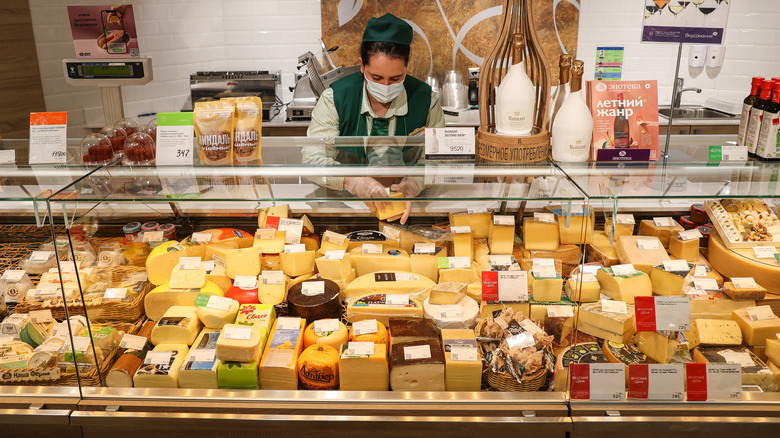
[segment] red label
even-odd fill
[[[701,363],[687,363],[686,366],[687,394],[687,401],[706,401],[708,396],[707,385],[707,364]]]
[[[498,271],[482,271],[482,301],[499,301],[498,276]]]
[[[637,296],[635,299],[635,311],[636,331],[656,331],[656,322],[655,301],[653,297],[641,296]]]
[[[280,218],[275,216],[267,216],[266,219],[266,227],[264,228],[271,228],[277,230],[279,226]]]
[[[589,364],[584,364],[570,363],[570,370],[571,381],[570,388],[570,395],[571,399],[585,400],[590,399],[590,381]]]
[[[780,118],[774,118],[776,119],[772,119],[772,123],[773,125],[777,125],[780,124]]]
[[[629,385],[628,398],[637,399],[647,399],[649,391],[649,368],[647,364],[633,364],[629,366]]]

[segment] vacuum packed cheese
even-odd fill
[[[479,355],[474,330],[452,329],[441,329],[441,338],[444,349],[445,369],[445,391],[479,391],[481,387],[482,365]]]
[[[408,294],[423,300],[429,296],[430,291],[436,284],[435,282],[418,274],[414,274],[407,272],[395,272],[382,271],[371,274],[368,274],[357,278],[348,285],[344,295],[344,299],[349,301],[361,296],[377,293],[396,294]]]
[[[371,243],[376,244],[382,244],[392,246],[397,246],[398,242],[394,239],[390,239],[389,236],[381,232],[374,230],[361,230],[357,231],[354,231],[347,234],[348,243],[347,252],[357,247],[362,247],[363,244]]]
[[[622,264],[632,264],[638,270],[648,274],[650,273],[652,267],[663,264],[663,260],[671,260],[666,251],[657,237],[649,236],[621,236],[618,240],[615,246],[618,257]]]
[[[741,248],[727,249],[716,233],[712,233],[709,240],[708,251],[708,259],[714,269],[725,277],[739,277],[750,276],[754,278],[756,282],[770,293],[780,294],[780,264],[773,258],[756,258],[752,248]]]
[[[259,389],[259,384],[258,373],[260,357],[259,356],[248,362],[218,361],[217,376],[219,389]]]
[[[409,254],[404,250],[387,245],[366,244],[354,248],[349,252],[352,266],[355,270],[358,277],[380,271],[391,271],[410,272],[410,261]]]
[[[472,329],[479,321],[479,304],[473,299],[467,296],[463,296],[459,302],[454,304],[444,305],[430,304],[430,297],[424,301],[423,306],[425,318],[432,320],[438,329]]]
[[[645,272],[637,271],[627,275],[615,275],[612,268],[600,268],[597,272],[597,278],[601,287],[601,292],[613,300],[624,301],[629,304],[634,304],[635,296],[652,296],[652,284],[649,277]]]
[[[144,363],[136,372],[133,378],[134,387],[139,388],[178,388],[178,374],[181,367],[189,350],[188,346],[184,344],[159,344],[151,352],[147,353]]]
[[[178,242],[174,241],[169,241],[163,243],[152,250],[146,260],[146,271],[150,282],[155,285],[167,284],[170,280],[171,274],[175,266],[179,265],[179,258],[186,256],[185,247]]]
[[[731,280],[723,283],[723,289],[724,293],[734,300],[755,300],[759,301],[764,299],[766,294],[766,289],[757,284],[746,287],[741,286],[738,289]]]
[[[321,279],[311,279],[294,285],[290,287],[287,298],[289,311],[291,315],[302,317],[309,321],[313,321],[326,318],[340,318],[342,311],[340,296],[340,290],[337,284],[331,280]]]
[[[216,343],[216,354],[218,359],[225,361],[248,362],[257,356],[266,339],[267,333],[259,327],[249,326],[238,324],[226,324],[221,330],[219,337]]]
[[[656,224],[654,220],[642,220],[639,225],[639,230],[638,234],[641,236],[653,236],[659,239],[664,248],[669,248],[670,240],[673,235],[677,234],[685,229],[680,224],[672,219],[671,221],[671,225],[667,226],[660,226]]]
[[[763,361],[745,347],[734,347],[726,349],[721,347],[701,347],[693,351],[694,362],[703,363],[740,363],[742,374],[742,385],[757,385],[764,391],[774,391],[774,376]]]
[[[471,234],[474,239],[488,238],[489,236],[490,225],[492,220],[492,213],[486,210],[482,212],[476,212],[472,213],[466,212],[449,213],[449,222],[450,226],[469,226],[471,229]]]
[[[554,217],[551,223],[537,221],[533,218],[528,217],[523,219],[523,243],[526,250],[539,250],[554,251],[558,249],[560,243],[559,230],[558,224]]]
[[[254,327],[260,329],[262,339],[266,339],[271,330],[276,319],[276,312],[274,306],[265,304],[242,304],[239,308],[239,310],[235,320],[235,324]],[[264,348],[264,341],[261,341],[260,350]]]
[[[685,333],[686,338],[689,340],[689,347],[693,348],[700,345],[711,346],[732,346],[742,344],[743,337],[739,326],[736,321],[730,320],[704,319],[695,319],[691,321],[691,331]]]
[[[151,341],[154,345],[167,344],[180,344],[191,345],[200,332],[202,325],[197,315],[197,306],[171,306],[158,321],[151,334]]]
[[[297,363],[303,344],[302,336],[306,325],[306,320],[300,317],[300,325],[295,327],[295,323],[299,318],[282,317],[277,319],[265,348],[259,370],[259,384],[261,389],[278,390],[298,390]]]
[[[604,341],[602,344],[602,350],[605,356],[610,363],[622,363],[626,365],[626,376],[628,379],[629,366],[636,364],[643,364],[647,363],[647,356],[643,353],[633,344],[626,344],[616,343],[612,341]]]
[[[235,300],[231,300],[227,310],[223,310],[218,308],[203,306],[197,306],[197,316],[206,328],[213,329],[220,329],[226,324],[234,322],[239,308],[239,303]]]
[[[197,296],[200,294],[224,296],[224,293],[220,287],[211,282],[207,282],[203,288],[199,289],[174,289],[170,288],[168,282],[157,287],[147,294],[144,300],[144,306],[145,312],[148,318],[154,320],[159,320],[168,309],[173,306],[194,306]]]
[[[384,391],[388,390],[389,380],[389,370],[387,356],[387,344],[375,343],[372,354],[362,355],[349,355],[348,343],[340,346],[339,371],[340,390],[353,391]]]
[[[390,386],[393,391],[445,391],[445,370],[444,355],[438,339],[429,339],[410,343],[392,344],[390,354]]]
[[[323,319],[310,323],[304,332],[304,349],[315,344],[323,344],[328,345],[338,350],[342,344],[346,344],[349,339],[349,332],[347,328],[342,322],[337,319]]]
[[[368,319],[375,319],[385,325],[389,325],[389,319],[397,317],[402,318],[406,317],[417,318],[423,318],[423,303],[424,299],[418,298],[417,295],[405,294],[372,293],[356,297],[348,302],[346,312],[347,320],[352,323]]]
[[[657,363],[669,363],[673,357],[677,349],[679,332],[670,332],[666,331],[658,332],[647,332],[643,331],[636,334],[636,344],[639,350]]]
[[[234,280],[236,276],[255,276],[259,275],[261,271],[260,262],[260,254],[257,248],[251,247],[247,248],[243,248],[226,250],[226,275]]]
[[[636,331],[634,325],[633,306],[628,306],[628,313],[607,312],[603,311],[601,302],[582,304],[579,309],[577,320],[577,330],[595,337],[619,343],[626,344],[630,342],[632,337]]]
[[[746,308],[733,311],[732,318],[737,323],[742,331],[743,338],[745,343],[750,346],[754,346],[765,345],[768,339],[778,339],[776,335],[780,332],[780,318],[773,314],[771,319],[753,320],[750,316],[748,312],[751,308]]]
[[[308,389],[319,390],[329,390],[336,389],[339,384],[339,351],[330,345],[322,344],[316,344],[305,348],[299,357],[297,366],[298,378],[302,386]]]
[[[215,355],[217,343],[219,336],[219,330],[211,329],[203,329],[187,354],[183,364],[179,370],[178,379],[179,387],[183,388],[206,389],[218,389],[218,383],[217,372],[220,362]]]

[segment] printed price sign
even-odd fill
[[[262,285],[278,285],[284,283],[284,275],[283,271],[262,271]]]
[[[529,298],[528,287],[527,271],[482,271],[482,281],[483,285],[482,294],[484,301],[521,302],[527,302]]]
[[[459,348],[451,348],[451,360],[456,361],[477,362],[479,360],[478,355],[477,348],[470,346],[462,346]]]
[[[763,306],[747,307],[746,310],[751,321],[755,321],[770,320],[777,318],[769,305],[761,305]]]
[[[555,217],[553,213],[534,212],[534,221],[536,222],[554,224],[555,222]]]
[[[690,298],[685,296],[679,297],[671,297],[665,296],[653,297],[635,297],[636,327],[638,331],[685,331],[690,330]]]
[[[275,239],[277,230],[265,228],[266,229],[258,229],[255,234],[255,239],[260,240],[271,240]]]
[[[326,242],[332,243],[336,245],[344,245],[346,240],[346,236],[329,230],[324,232],[323,236],[323,240]]]
[[[404,306],[409,304],[409,294],[386,294],[386,303],[389,305],[404,305]]]
[[[679,401],[683,400],[684,390],[684,372],[682,364],[633,364],[629,366],[629,387],[628,398],[634,399],[653,400],[666,400]]]
[[[361,250],[362,254],[382,254],[382,245],[380,244],[363,244]]]
[[[374,342],[348,342],[348,355],[353,356],[369,356],[374,354],[375,347]]]
[[[623,301],[605,300],[601,300],[602,308],[602,312],[609,312],[623,314],[627,314],[628,312],[627,307],[627,303]]]
[[[753,248],[756,258],[762,259],[769,258],[773,258],[777,252],[776,248],[773,246],[755,246]]]
[[[547,305],[546,308],[547,316],[554,318],[562,318],[573,317],[574,315],[573,311],[573,307],[568,305]]]
[[[634,225],[635,223],[635,219],[633,215],[634,214],[617,214],[616,217],[616,221],[618,224],[627,225]]]
[[[170,365],[173,351],[148,351],[143,364],[150,365]]]
[[[280,231],[285,231],[285,244],[298,244],[300,243],[303,227],[303,220],[299,219],[294,219],[280,218],[279,221],[278,228],[276,228]]]
[[[620,265],[614,265],[611,267],[612,271],[615,276],[627,276],[635,274],[636,270],[632,264],[622,264]]]
[[[686,368],[687,390],[687,401],[723,400],[738,400],[742,398],[742,390],[741,392],[742,379],[741,366],[737,364],[719,364],[687,363]]]
[[[239,288],[249,290],[258,288],[258,277],[254,276],[236,276],[234,280],[234,285]]]
[[[443,305],[439,306],[440,319],[441,318],[443,319],[460,318],[463,316],[463,310],[461,304],[454,304],[452,305]]]
[[[686,241],[688,240],[701,239],[703,236],[699,230],[694,228],[694,229],[682,231],[679,233],[680,239]]]
[[[45,323],[54,321],[51,310],[49,309],[43,309],[45,310],[30,311],[29,316],[33,323]]]
[[[376,319],[371,319],[353,323],[352,327],[354,335],[358,335],[369,334],[378,332],[378,324]]]
[[[425,155],[427,160],[460,160],[469,159],[473,160],[475,156],[475,140],[474,131],[472,127],[448,128],[441,127],[439,128],[425,128]]]
[[[144,337],[128,334],[125,334],[119,344],[120,348],[142,351],[148,339]]]
[[[203,232],[197,232],[192,234],[191,241],[194,243],[210,243],[213,237],[211,233]]]
[[[179,257],[179,269],[184,270],[198,270],[202,268],[201,257]]]
[[[224,329],[224,335],[225,339],[238,340],[251,340],[252,328],[250,327],[228,327]]]
[[[532,333],[526,332],[522,332],[518,334],[506,338],[506,342],[510,349],[516,347],[521,348],[528,348],[534,346],[536,342],[534,338]]]
[[[415,243],[414,246],[414,254],[436,254],[436,248],[434,243]]]
[[[171,113],[157,113],[157,128],[156,151],[155,161],[157,165],[179,165],[192,166],[194,161],[193,139],[194,135],[193,118],[193,112],[175,112]],[[192,241],[197,243],[194,235]]]
[[[621,363],[619,364],[586,364],[570,363],[571,383],[570,395],[572,399],[585,400],[621,400],[625,399],[625,365]]]
[[[675,225],[674,221],[672,217],[653,217],[653,220],[656,226],[661,227],[674,227]]]
[[[325,253],[324,258],[328,260],[341,260],[344,258],[345,254],[345,250],[327,250]]]
[[[325,285],[324,281],[307,281],[302,283],[302,289],[301,293],[306,296],[314,296],[321,295],[325,293]]]
[[[301,317],[278,317],[277,320],[277,330],[296,330],[296,331],[300,330],[301,322]]]
[[[208,363],[214,362],[216,350],[214,349],[201,349],[193,348],[190,352],[189,360],[193,362],[210,362]]]
[[[431,358],[431,353],[429,345],[419,345],[415,346],[404,346],[404,356],[406,360],[425,359]]]
[[[52,164],[67,163],[67,158],[66,146],[67,140],[67,112],[35,112],[30,114],[29,149],[29,164]]]
[[[639,249],[644,250],[656,250],[660,249],[660,244],[658,238],[638,238],[637,241],[637,245]]]

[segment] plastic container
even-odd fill
[[[155,118],[151,120],[147,123],[147,125],[141,131],[149,135],[156,141],[157,123],[157,119]]]
[[[679,222],[687,231],[696,227],[696,225],[693,221],[690,215],[684,215],[679,218]]]
[[[125,142],[124,149],[123,163],[129,165],[149,165],[154,164],[156,154],[155,147],[155,142],[149,134],[138,132],[128,136]]]
[[[123,228],[123,232],[125,235],[125,243],[136,242],[139,238],[139,234],[142,228],[141,222],[133,222],[126,224]]]
[[[157,230],[163,232],[163,235],[165,239],[169,240],[173,240],[175,236],[176,230],[176,228],[174,224],[170,223],[165,223],[167,224],[162,224],[158,226]]]
[[[111,142],[112,147],[115,155],[120,157],[123,155],[124,145],[126,140],[128,136],[126,132],[123,128],[116,126],[110,126],[104,127],[101,131],[101,133],[107,136]]]
[[[696,225],[701,225],[705,224],[710,220],[707,214],[703,204],[702,203],[692,204],[690,209],[691,213],[691,218]]]
[[[98,133],[94,133],[86,136],[82,139],[80,146],[82,161],[85,164],[104,164],[113,160],[114,156],[111,140],[106,135]]]
[[[139,125],[136,120],[129,118],[124,118],[116,121],[115,126],[124,129],[128,137],[135,133],[140,129]]]

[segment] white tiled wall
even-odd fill
[[[293,85],[297,57],[308,50],[319,51],[320,27],[320,0],[134,0],[133,4],[137,19],[141,52],[154,58],[154,81],[148,85],[122,88],[126,115],[132,117],[144,113],[181,110],[189,94],[189,74],[203,70],[282,70],[285,102],[292,96],[286,88]],[[725,42],[727,47],[725,63],[720,71],[690,70],[687,66],[688,47],[684,47],[681,74],[686,80],[686,86],[703,88],[703,94],[684,94],[683,103],[703,103],[708,96],[741,102],[752,75],[780,77],[780,0],[730,0],[731,8]],[[597,46],[625,46],[624,79],[657,79],[659,83],[659,101],[664,104],[670,100],[677,50],[676,44],[640,44],[640,35],[645,0],[581,0],[578,55],[586,64],[586,72],[593,72]],[[81,136],[85,131],[84,126],[101,126],[103,122],[100,92],[90,87],[76,87],[65,84],[61,68],[61,59],[74,56],[66,10],[66,5],[107,4],[105,0],[29,0],[32,16],[47,110],[68,110],[71,136]]]

